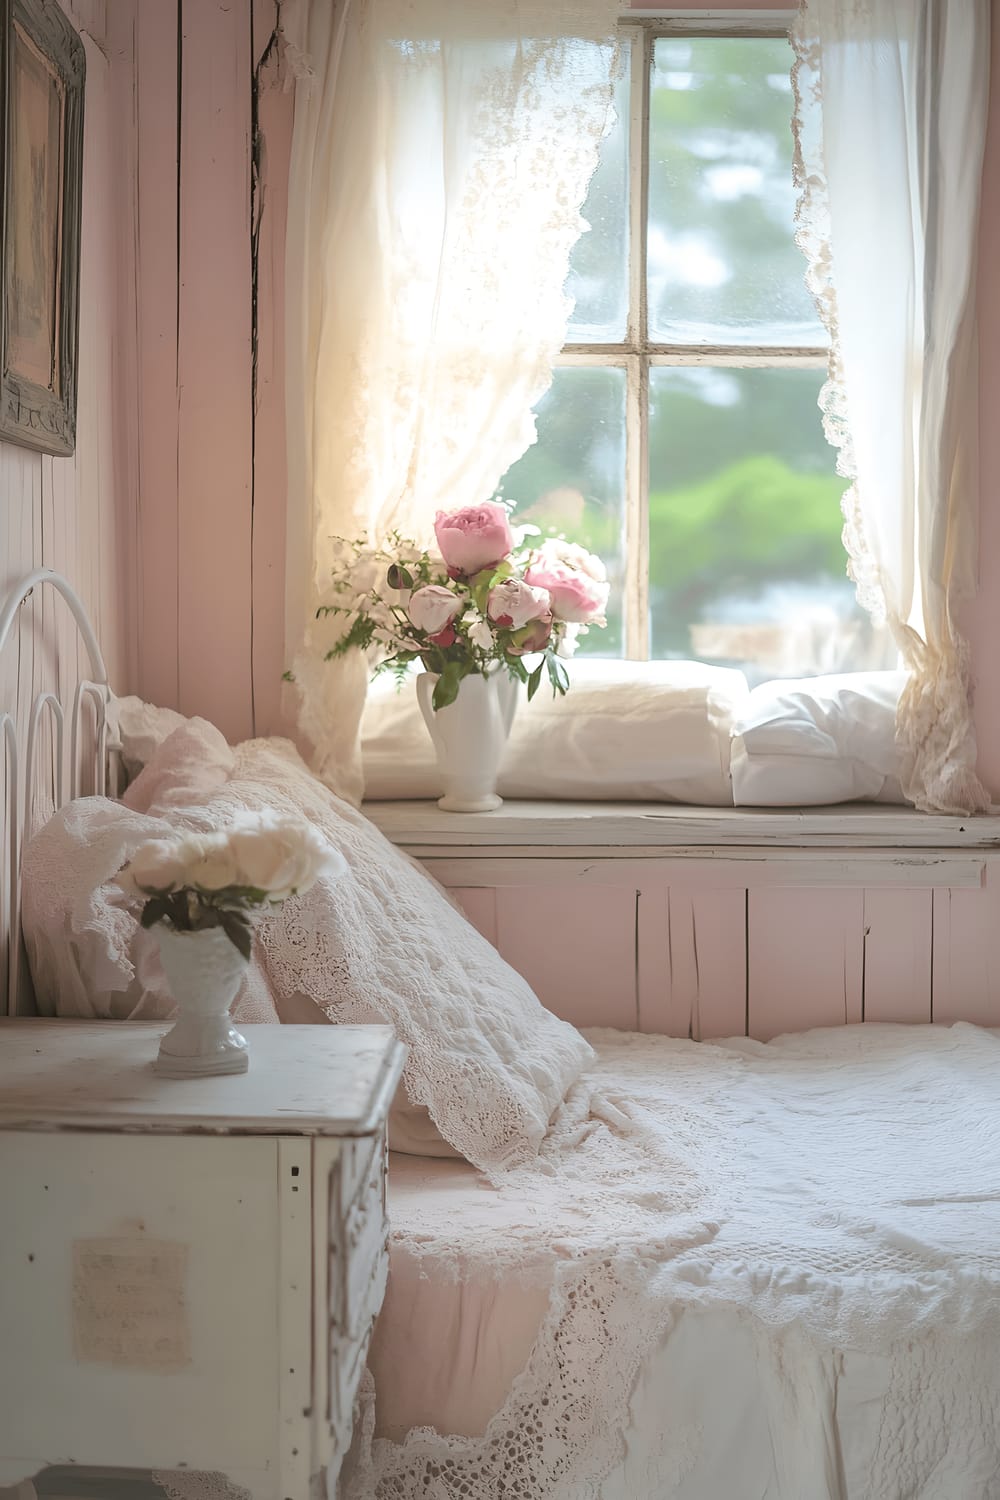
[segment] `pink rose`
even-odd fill
[[[451,590],[441,585],[426,585],[413,592],[407,606],[408,617],[416,628],[432,637],[445,631],[463,608],[464,601]]]
[[[569,565],[557,557],[540,550],[535,556],[525,575],[525,580],[533,586],[548,590],[554,615],[557,620],[574,623],[593,623],[603,619],[610,591],[609,584]]]
[[[533,621],[552,617],[549,596],[545,589],[535,587],[514,577],[501,581],[490,590],[487,602],[487,615],[492,622],[504,629],[517,630]]]
[[[513,539],[505,507],[495,502],[488,502],[478,506],[465,507],[450,513],[438,512],[434,527],[436,539],[450,578],[469,577],[502,561],[512,551]]]
[[[531,622],[513,634],[507,648],[510,654],[518,656],[540,652],[548,646],[551,637],[553,624],[551,612],[547,612],[546,616]]]

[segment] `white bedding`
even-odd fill
[[[370,1359],[375,1384],[349,1493],[352,1500],[488,1500],[586,1500],[982,1500],[1000,1492],[1000,1038],[968,1026],[940,1029],[873,1026],[717,1046],[599,1032],[599,1064],[555,1126],[538,1165],[493,1188],[462,1164],[394,1160],[390,1176],[393,1276]]]

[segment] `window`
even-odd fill
[[[885,643],[856,604],[840,538],[842,481],[823,433],[817,400],[826,370],[825,335],[804,282],[805,263],[793,236],[791,48],[785,33],[763,24],[693,32],[667,21],[622,23],[624,63],[615,122],[607,137],[583,214],[590,227],[574,250],[568,286],[576,307],[551,388],[537,408],[538,442],[506,474],[501,493],[516,505],[517,518],[590,546],[606,560],[615,585],[608,629],[586,636],[581,649],[633,658],[689,657],[744,668],[751,680],[890,665]]]

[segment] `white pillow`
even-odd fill
[[[306,817],[348,861],[349,873],[333,881],[324,880],[260,920],[257,932],[278,1013],[307,997],[337,1023],[389,1022],[409,1049],[404,1078],[410,1105],[425,1108],[444,1139],[477,1167],[492,1173],[532,1158],[564,1096],[594,1055],[577,1030],[545,1010],[527,984],[468,923],[426,872],[391,845],[363,815],[333,795],[311,773],[288,741],[251,741],[237,748],[226,784],[183,807],[176,803],[177,786],[196,782],[179,762],[197,754],[197,732],[206,737],[206,749],[223,757],[224,741],[206,725],[194,733],[194,720],[185,734],[175,734],[163,745],[133,789],[137,802],[144,787],[166,789],[171,803],[147,808],[181,827],[224,828],[238,811],[272,808]],[[420,1116],[398,1124],[412,1135]]]
[[[161,968],[155,935],[142,929],[112,879],[145,839],[170,836],[173,827],[158,818],[143,815],[102,797],[85,797],[64,806],[28,842],[23,852],[21,921],[37,1009],[41,1015],[106,1020],[169,1019],[175,1007]],[[232,1009],[234,1019],[246,1024],[279,1020],[258,962],[250,966]]]
[[[907,676],[904,672],[870,672],[764,683],[751,692],[745,710],[734,720],[731,758],[733,797],[736,806],[787,806],[824,805],[857,800],[905,801],[898,782],[899,763],[895,740],[896,706]]]
[[[624,800],[680,802],[701,805],[730,805],[729,754],[732,720],[745,706],[749,692],[742,672],[694,663],[669,661],[644,663],[585,659],[569,662],[571,685],[566,697],[553,697],[545,684],[529,705],[522,693],[499,776],[498,791],[506,797],[569,800]],[[393,680],[382,676],[371,685],[362,725],[362,745],[367,799],[435,798],[441,791],[432,745],[417,704],[413,676],[398,690]]]
[[[186,723],[187,719],[175,710],[162,708],[147,703],[134,695],[120,698],[112,698],[109,710],[110,719],[116,725],[126,770],[130,778],[149,761],[154,753],[172,732]]]

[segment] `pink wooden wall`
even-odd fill
[[[283,661],[284,483],[282,343],[283,187],[290,135],[292,96],[276,87],[278,56],[271,43],[276,20],[275,0],[110,0],[134,7],[139,80],[137,107],[138,198],[136,220],[141,378],[139,387],[138,690],[151,701],[208,717],[234,741],[275,727]],[[261,75],[259,152],[255,174],[253,124],[255,72]]]
[[[607,859],[586,885],[553,877],[541,885],[531,879],[530,861],[525,861],[524,884],[512,873],[503,887],[452,886],[452,892],[476,927],[533,986],[542,1001],[557,1014],[581,1026],[608,1026],[700,1039],[746,1034],[764,1040],[783,1032],[860,1022],[950,1023],[957,1020],[1000,1027],[1000,867],[990,866],[982,887],[938,888],[887,884],[847,887],[761,883],[720,861],[710,884],[690,874],[690,866],[668,861],[634,882],[619,876],[617,859]]]
[[[134,682],[137,640],[134,628],[135,477],[136,433],[134,420],[135,348],[128,335],[135,319],[132,246],[128,231],[135,181],[130,123],[135,99],[131,34],[111,0],[65,0],[64,8],[81,33],[86,51],[86,75],[77,447],[73,458],[53,458],[0,442],[0,597],[32,568],[45,564],[66,574],[80,592],[96,624],[114,680],[126,689]],[[17,709],[18,722],[27,725],[26,706],[43,686],[59,685],[65,696],[78,677],[77,634],[71,618],[49,590],[24,605],[15,646],[0,659],[0,704]]]

